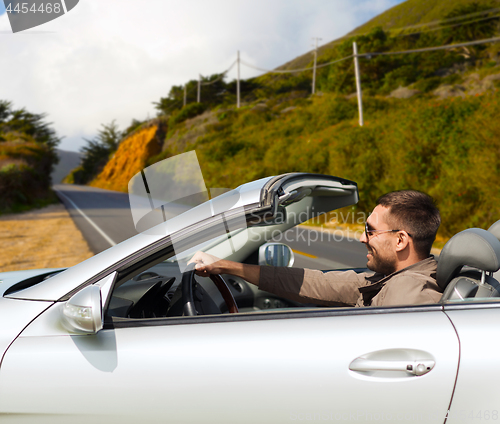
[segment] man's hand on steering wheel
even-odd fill
[[[199,251],[190,259],[189,263],[196,263],[195,270],[196,275],[204,277],[216,274],[231,274],[242,278],[248,282],[258,286],[260,275],[260,266],[240,263],[218,258],[215,256]]]
[[[188,263],[196,263],[195,268],[195,274],[204,277],[215,274],[220,274],[224,273],[221,266],[221,259],[209,254],[203,252],[198,250]]]
[[[220,265],[221,260],[214,256],[198,251],[188,263],[188,270],[190,264],[195,264],[195,272],[191,271],[191,278],[187,272],[182,276],[182,289],[184,306],[183,311],[184,315],[197,315],[194,305],[193,290],[195,283],[194,274],[204,277],[209,277],[214,283],[221,294],[225,302],[230,313],[237,313],[238,309],[236,302],[227,284],[221,276],[223,271]]]

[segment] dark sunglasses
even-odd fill
[[[394,232],[405,231],[403,230],[372,230],[368,229],[368,225],[365,221],[365,235],[368,240],[371,236],[376,235],[375,233],[390,232]],[[407,232],[408,236],[412,237],[410,233]]]

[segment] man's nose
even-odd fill
[[[363,230],[363,232],[361,236],[359,241],[362,243],[365,243],[366,244],[368,240],[367,239],[366,234]]]

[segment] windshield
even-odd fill
[[[236,235],[248,230],[247,228],[240,228],[226,234],[218,235],[210,239],[189,248],[181,252],[166,260],[166,262],[173,263],[186,263],[197,251],[210,252],[215,251],[220,249],[224,242],[228,241],[229,239],[233,239]]]
[[[195,151],[191,151],[158,162],[142,170],[131,179],[128,185],[129,201],[134,224],[138,232],[146,231],[187,211],[206,202],[210,199],[210,193],[206,186]]]

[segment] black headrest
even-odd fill
[[[500,220],[499,220],[489,227],[488,232],[492,233],[499,241],[500,239]]]
[[[496,272],[500,267],[500,241],[491,233],[485,230],[477,228],[471,228],[458,233],[449,240],[444,247],[439,257],[437,272],[437,284],[444,290],[449,282],[458,274],[463,266],[468,266],[489,272]]]

